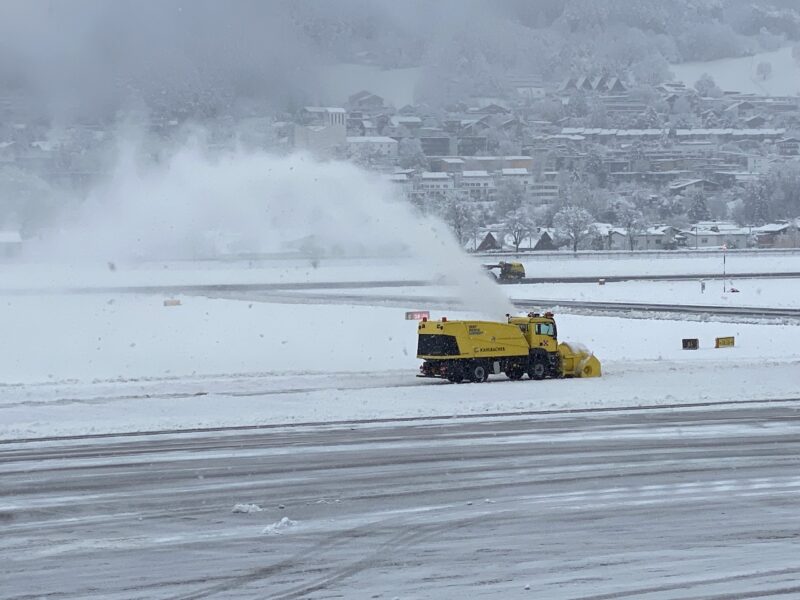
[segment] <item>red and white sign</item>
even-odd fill
[[[410,311],[405,313],[405,320],[422,320],[423,318],[428,319],[431,317],[429,311]]]

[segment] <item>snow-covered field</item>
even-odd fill
[[[511,383],[499,375],[497,385],[455,385],[416,378],[416,322],[404,320],[404,308],[318,304],[291,304],[181,296],[181,306],[164,306],[162,295],[94,294],[5,295],[0,325],[7,341],[0,353],[0,438],[162,429],[469,414],[609,406],[631,406],[793,397],[800,382],[800,350],[797,326],[713,322],[705,323],[560,315],[560,338],[585,343],[604,363],[603,379]],[[737,336],[735,349],[713,349],[714,336]],[[700,337],[700,351],[680,350],[682,337]],[[449,312],[449,318],[476,316]]]
[[[579,254],[576,258],[568,253],[542,256],[535,253],[518,259],[525,265],[527,277],[613,276],[628,275],[654,275],[717,274],[721,276],[723,271],[723,257],[718,254],[703,256],[687,256],[677,252],[667,252],[658,254],[643,256],[623,253],[613,257]],[[758,255],[729,253],[725,261],[725,270],[728,274],[745,273],[767,273],[800,272],[800,253],[775,255],[771,254]],[[484,257],[481,262],[488,263],[493,261]]]
[[[604,285],[588,283],[558,284],[534,284],[515,286],[507,286],[503,289],[514,299],[536,298],[561,300],[581,300],[601,302],[620,302],[727,306],[800,308],[800,279],[738,279],[734,278],[724,280],[707,280],[704,289],[699,281],[632,281],[608,282]],[[731,292],[732,287],[739,292]]]
[[[423,269],[411,259],[395,258],[343,259],[329,258],[318,260],[307,258],[266,259],[219,261],[174,261],[131,263],[66,263],[60,264],[33,262],[0,264],[0,290],[56,290],[79,288],[112,287],[216,285],[233,284],[343,282],[386,280],[424,280],[435,275],[432,271]]]
[[[717,85],[725,91],[737,91],[745,93],[794,96],[800,92],[800,64],[792,58],[792,47],[788,46],[775,51],[759,53],[751,56],[710,61],[676,64],[670,67],[677,80],[683,81],[687,86],[693,86],[703,73],[707,73],[713,77]],[[756,75],[757,66],[762,62],[770,63],[772,69],[770,77],[763,81]]]
[[[603,285],[596,283],[565,283],[511,284],[502,286],[502,291],[515,300],[537,299],[557,301],[570,300],[597,302],[644,303],[677,305],[695,305],[745,307],[800,308],[800,279],[738,279],[734,277],[724,281],[720,279],[704,280],[705,288],[701,287],[701,280],[661,280],[655,281],[639,280],[607,282]],[[452,287],[438,285],[432,286],[365,287],[316,290],[315,294],[320,295],[374,298],[428,298],[433,304],[445,299],[456,299],[456,292]],[[301,298],[304,292],[300,291],[292,293]],[[731,293],[731,288],[739,291]]]
[[[297,283],[436,280],[446,275],[438,266],[412,258],[318,258],[274,257],[276,258],[126,263],[79,263],[23,262],[0,263],[0,290],[57,290],[66,288],[240,284],[280,284]],[[585,254],[574,255],[566,252],[553,254],[527,254],[518,259],[525,265],[528,276],[538,277],[703,274],[722,274],[722,257],[716,253],[705,256],[687,255],[677,252],[642,255],[623,253],[610,256]],[[728,273],[763,273],[800,272],[800,252],[783,254],[728,254],[726,268]],[[469,259],[477,265],[497,262],[497,256],[476,256]]]
[[[0,351],[0,381],[7,385],[71,381],[91,381],[270,373],[384,372],[402,369],[416,370],[416,321],[405,321],[403,308],[317,304],[284,304],[203,298],[199,296],[180,296],[181,306],[163,306],[162,297],[145,295],[95,295],[6,296],[0,324],[7,341]],[[640,360],[685,359],[693,362],[720,358],[719,351],[703,350],[688,355],[681,350],[681,337],[700,337],[707,348],[715,336],[737,335],[739,345],[727,355],[750,360],[768,356],[774,347],[779,347],[782,358],[800,356],[796,326],[715,322],[647,321],[610,317],[559,315],[560,338],[585,343],[604,360]],[[448,318],[478,317],[474,314],[445,311]],[[444,311],[435,311],[434,319]]]
[[[321,93],[322,98],[334,98],[337,102],[345,103],[354,90],[367,89],[381,96],[389,103],[398,108],[414,102],[414,92],[422,73],[422,68],[384,69],[375,66],[341,63],[323,69],[320,80]]]
[[[406,310],[423,309],[430,298],[434,317],[475,318],[480,315],[435,307],[459,293],[448,286],[403,287],[402,281],[413,282],[426,269],[410,259],[327,259],[313,265],[305,259],[255,261],[146,263],[135,266],[2,265],[0,326],[5,342],[0,348],[0,437],[5,438],[182,428],[480,414],[615,406],[619,407],[795,397],[800,380],[800,328],[797,324],[711,322],[635,319],[567,314],[558,316],[560,339],[584,343],[601,359],[605,376],[599,379],[512,383],[497,375],[494,385],[455,385],[417,378],[416,322],[404,320]],[[733,280],[740,293],[722,295],[721,280],[709,281],[703,295],[697,281],[635,281],[612,283],[490,286],[487,291],[517,299],[530,298],[798,307],[798,280]],[[636,258],[595,260],[562,258],[525,262],[530,275],[702,273],[719,261],[719,257]],[[168,293],[134,293],[120,289],[133,286],[175,286],[223,283],[305,283],[386,281],[390,286],[268,292],[241,290],[228,299],[178,293],[179,306],[164,306]],[[730,270],[780,272],[800,267],[800,256],[747,256],[728,261]],[[715,336],[736,336],[735,348],[713,349]],[[701,350],[683,351],[681,338],[699,337]],[[65,288],[96,288],[80,293],[59,290]],[[488,276],[476,265],[474,278]]]

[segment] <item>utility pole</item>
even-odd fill
[[[726,274],[726,261],[727,249],[727,245],[725,242],[723,245],[723,293],[727,293]]]

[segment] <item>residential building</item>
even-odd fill
[[[409,174],[405,173],[394,173],[386,176],[386,180],[389,181],[393,188],[399,191],[399,192],[407,197],[413,192],[413,181]]]
[[[533,175],[525,168],[502,168],[499,173],[502,180],[508,181],[513,180],[519,182],[522,186],[526,188],[532,184],[534,180]]]
[[[359,92],[350,96],[348,100],[348,104],[352,109],[368,111],[384,109],[384,98],[365,90]]]
[[[674,248],[677,244],[676,239],[676,235],[680,233],[679,230],[674,227],[666,225],[658,225],[645,228],[647,229],[634,235],[634,247],[638,250],[658,250]]]
[[[354,155],[381,157],[387,159],[393,159],[397,157],[398,147],[398,143],[395,139],[384,136],[353,136],[345,138],[349,152]]]
[[[540,78],[529,76],[509,77],[509,84],[520,97],[524,100],[530,102],[544,98],[546,94],[546,88]]]
[[[453,173],[459,173],[463,171],[465,162],[461,157],[439,157],[430,159],[431,171]]]
[[[445,192],[454,190],[455,186],[453,178],[448,173],[434,172],[422,172],[417,182],[416,189],[422,192]]]
[[[443,156],[452,155],[454,152],[454,139],[448,136],[445,135],[441,136],[421,136],[419,139],[423,153],[427,156]]]
[[[544,204],[550,204],[554,203],[558,200],[560,191],[559,184],[555,181],[548,181],[542,180],[530,183],[527,187],[527,194],[533,204],[537,205]]]
[[[389,123],[392,127],[399,128],[403,127],[413,132],[422,127],[423,123],[422,119],[417,116],[395,115],[389,118]]]
[[[598,238],[595,245],[600,249],[609,250],[631,250],[631,241],[628,236],[627,230],[623,228],[617,227],[607,223],[594,223],[593,226]]]
[[[761,174],[766,173],[770,170],[772,162],[774,161],[774,157],[764,156],[747,156],[747,171]]]
[[[458,188],[467,191],[472,199],[479,200],[487,200],[494,192],[496,188],[493,176],[486,170],[463,171],[458,179]]]
[[[475,250],[479,252],[498,250],[502,250],[502,245],[497,241],[497,237],[490,231],[488,231],[480,242],[476,246]]]
[[[697,222],[680,233],[685,239],[686,248],[718,248],[722,247],[733,248],[747,248],[750,244],[752,233],[751,228],[743,228],[733,223],[727,222]]]
[[[776,143],[779,153],[784,156],[796,156],[800,155],[800,138],[796,137],[788,137],[780,140]]]
[[[759,227],[752,228],[752,233],[755,237],[756,247],[763,248],[790,247],[796,247],[800,246],[800,236],[798,232],[798,224],[793,222],[785,221],[767,224]]]
[[[337,107],[305,107],[301,110],[298,118],[300,122],[295,124],[292,133],[292,147],[298,150],[303,150],[322,155],[331,155],[346,144],[347,115],[345,109]]]
[[[720,186],[718,183],[704,179],[681,179],[669,184],[668,189],[671,194],[676,195],[689,193],[696,190],[707,191],[713,191],[718,190]]]

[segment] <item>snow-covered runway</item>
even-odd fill
[[[4,444],[0,480],[0,571],[4,598],[333,598],[645,598],[714,598],[797,595],[797,499],[800,488],[800,423],[796,404],[766,404],[731,409],[651,410],[540,416],[531,419],[467,420],[397,426],[300,427],[257,432],[135,437],[51,443]]]

